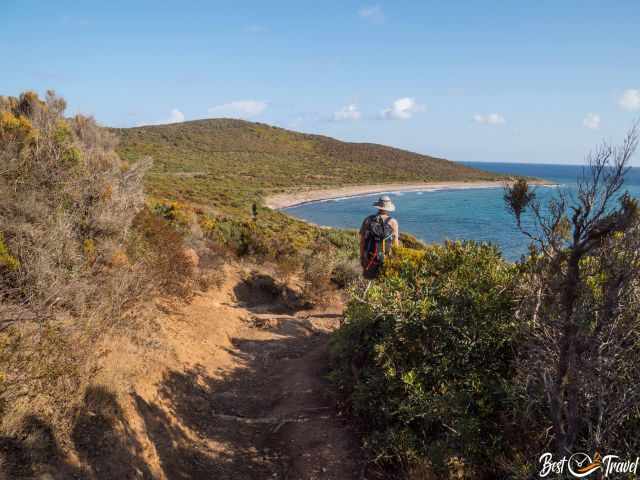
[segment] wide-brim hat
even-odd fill
[[[373,206],[377,207],[378,209],[390,212],[395,211],[395,206],[391,200],[388,195],[382,195],[375,203],[374,201]]]

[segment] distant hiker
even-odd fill
[[[360,231],[360,257],[363,270],[363,277],[371,279],[377,277],[384,261],[384,257],[390,253],[392,246],[399,246],[399,228],[397,220],[390,216],[390,212],[395,211],[395,207],[388,195],[383,195],[372,205],[378,208],[378,213],[366,217],[362,224]]]
[[[252,217],[255,222],[257,219],[258,214],[257,205],[258,204],[254,203],[252,205]]]

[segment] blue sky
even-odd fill
[[[640,115],[640,0],[592,1],[388,1],[372,2],[332,1],[120,1],[59,1],[0,0],[0,94],[15,95],[22,91],[54,89],[68,100],[70,112],[93,114],[104,125],[125,126],[223,116],[244,118],[302,131],[325,134],[345,140],[382,143],[457,160],[562,163],[579,163],[590,148],[603,139],[617,141]]]

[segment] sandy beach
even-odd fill
[[[328,200],[393,192],[424,191],[451,189],[492,188],[502,188],[506,183],[502,181],[472,181],[468,182],[438,182],[428,183],[394,184],[359,185],[285,193],[268,196],[265,202],[266,206],[273,209],[282,209],[307,203]],[[533,184],[550,184],[547,182],[533,182]]]

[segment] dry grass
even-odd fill
[[[185,249],[182,235],[165,220],[146,209],[142,209],[133,221],[135,237],[129,244],[129,249],[133,257],[140,259],[151,274],[156,284],[160,287],[165,294],[181,297],[187,296],[190,290],[190,280],[194,271],[197,267],[197,254],[194,261],[195,253]]]
[[[305,256],[303,266],[303,294],[306,300],[313,304],[319,305],[330,300],[330,292],[336,289],[332,281],[336,261],[336,248],[327,244],[326,242],[316,241],[308,255]]]
[[[115,150],[117,139],[111,132],[97,126],[93,119],[79,116],[69,119],[64,116],[65,102],[50,91],[43,101],[36,94],[28,92],[18,98],[0,97],[0,286],[0,422],[0,434],[15,434],[24,419],[34,412],[51,423],[56,433],[63,436],[75,404],[82,400],[82,393],[95,373],[96,357],[95,347],[104,335],[115,329],[133,328],[131,308],[159,291],[170,296],[187,297],[198,269],[195,250],[191,255],[184,241],[185,233],[170,221],[144,207],[142,178],[151,161],[143,159],[132,165],[121,161]]]

